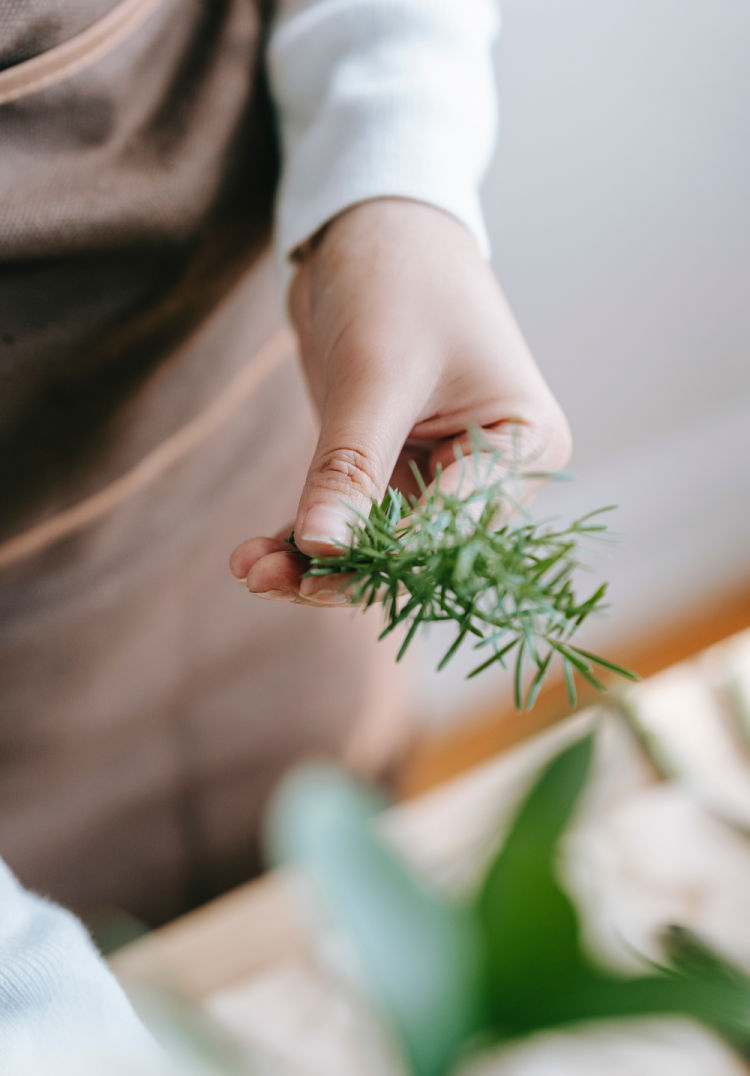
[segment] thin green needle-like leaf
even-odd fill
[[[428,496],[428,490],[420,471],[415,461],[410,459],[409,466],[411,471],[416,481],[421,494],[424,498]]]
[[[441,671],[448,663],[455,654],[463,641],[470,627],[468,624],[463,626],[452,643],[442,657],[437,666],[437,671]]]
[[[574,709],[577,704],[577,695],[574,678],[573,668],[567,659],[563,659],[563,670],[566,689],[570,704]]]
[[[579,669],[580,675],[592,686],[600,692],[604,692],[606,689],[605,685],[588,669]]]
[[[632,681],[636,681],[640,680],[639,674],[627,668],[586,650],[576,647],[571,647],[575,652],[594,664],[598,665]]]
[[[503,668],[507,668],[505,660],[505,655],[518,645],[518,640],[514,639],[503,648],[493,653],[490,657],[470,671],[466,679],[471,679],[478,675],[494,664],[500,664]]]
[[[421,617],[416,617],[412,623],[401,645],[396,657],[396,662],[400,662],[405,654],[408,647],[412,640],[421,621]]]
[[[526,710],[531,710],[536,702],[554,652],[551,648],[539,667],[530,687],[526,705]]]
[[[526,647],[526,640],[522,639],[519,645],[517,653],[514,674],[514,696],[515,706],[518,711],[523,710],[523,692],[522,688],[523,660]]]
[[[587,661],[580,656],[569,647],[556,641],[553,645],[580,673],[591,672],[590,666]]]
[[[439,467],[429,488],[413,460],[411,465],[420,493],[405,500],[398,490],[389,490],[381,503],[373,502],[368,519],[359,512],[348,543],[341,546],[338,555],[311,559],[308,575],[351,574],[355,601],[369,605],[382,596],[384,621],[381,639],[402,625],[406,633],[398,656],[412,644],[418,625],[454,620],[458,633],[438,664],[442,669],[471,634],[484,646],[492,646],[493,654],[469,672],[472,677],[496,663],[505,665],[504,656],[518,646],[513,692],[518,706],[521,699],[524,663],[529,659],[537,668],[527,701],[534,705],[550,662],[538,646],[542,639],[559,651],[591,684],[602,687],[593,672],[592,663],[624,676],[633,675],[611,662],[566,646],[584,620],[602,610],[606,585],[599,586],[585,602],[577,598],[572,578],[581,564],[579,545],[590,531],[604,526],[594,521],[600,512],[589,513],[568,526],[533,521],[524,506],[515,503],[525,475],[514,460],[492,452],[480,437],[471,456],[456,454],[466,480],[457,491],[441,490]]]
[[[616,505],[608,505],[601,508],[596,509],[589,512],[580,517],[574,522],[574,526],[578,526],[581,524],[586,522],[591,519],[606,513],[609,513],[616,510],[618,506]]]

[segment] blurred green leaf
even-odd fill
[[[750,1041],[750,990],[733,980],[680,973],[671,973],[666,969],[661,973],[627,979],[591,971],[588,975],[572,979],[560,992],[540,991],[536,1026],[540,1027],[602,1019],[663,1015],[691,1017],[721,1033],[734,1044],[744,1049]]]
[[[680,925],[671,925],[662,932],[662,942],[670,967],[674,971],[703,978],[711,978],[732,981],[750,991],[750,977],[740,968],[723,955],[719,953],[697,932]]]
[[[378,836],[373,827],[374,802],[364,789],[332,767],[307,767],[288,778],[276,798],[269,824],[269,840],[275,855],[302,864],[314,881],[327,910],[354,942],[367,983],[394,1027],[415,1076],[441,1076],[448,1071],[465,1041],[475,1034],[482,1021],[482,972],[477,924],[468,909],[443,898],[422,884]]]
[[[489,869],[478,897],[477,908],[486,948],[486,981],[492,1012],[501,1025],[520,1028],[533,1025],[540,991],[556,990],[585,972],[579,949],[577,913],[556,877],[556,849],[584,786],[592,757],[593,735],[589,735],[568,746],[547,765],[522,804],[509,833]]]
[[[315,881],[327,910],[354,942],[364,974],[396,1034],[414,1076],[445,1076],[466,1047],[483,1039],[505,1039],[549,1027],[597,1019],[654,1015],[685,1015],[709,1025],[744,1052],[750,1044],[750,978],[689,931],[671,927],[664,942],[670,965],[630,979],[595,966],[580,946],[578,913],[557,879],[558,845],[571,819],[590,770],[595,735],[589,734],[566,747],[543,768],[519,807],[504,843],[493,859],[477,896],[467,904],[450,901],[423,884],[379,838],[372,823],[380,802],[368,791],[329,766],[309,767],[289,778],[276,798],[269,825],[269,841],[276,855],[302,864]]]

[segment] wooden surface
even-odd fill
[[[298,958],[304,951],[306,942],[300,922],[287,890],[276,874],[270,874],[241,887],[118,951],[111,957],[110,962],[117,976],[127,983],[155,981],[176,989],[190,999],[199,1000],[226,986],[287,958]]]

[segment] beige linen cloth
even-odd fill
[[[262,76],[263,38],[268,12],[259,0],[0,0],[0,476],[0,853],[25,883],[85,913],[93,906],[117,904],[154,925],[246,878],[256,866],[258,813],[271,784],[291,759],[308,752],[344,755],[373,770],[387,764],[398,744],[402,697],[388,649],[372,644],[379,618],[253,600],[228,574],[227,555],[241,538],[271,532],[292,519],[314,438],[314,424],[288,335],[280,325],[267,245],[277,168],[272,116]]]

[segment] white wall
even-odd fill
[[[613,610],[586,638],[616,656],[617,640],[654,628],[736,583],[750,580],[750,1],[732,0],[507,0],[497,64],[503,123],[498,150],[485,185],[484,198],[496,268],[536,356],[568,414],[573,431],[575,483],[548,492],[541,507],[570,515],[614,500],[622,507],[612,522],[624,539],[600,568],[612,582]],[[498,678],[479,679],[468,689],[456,675],[426,678],[427,708],[438,720],[501,688]]]

